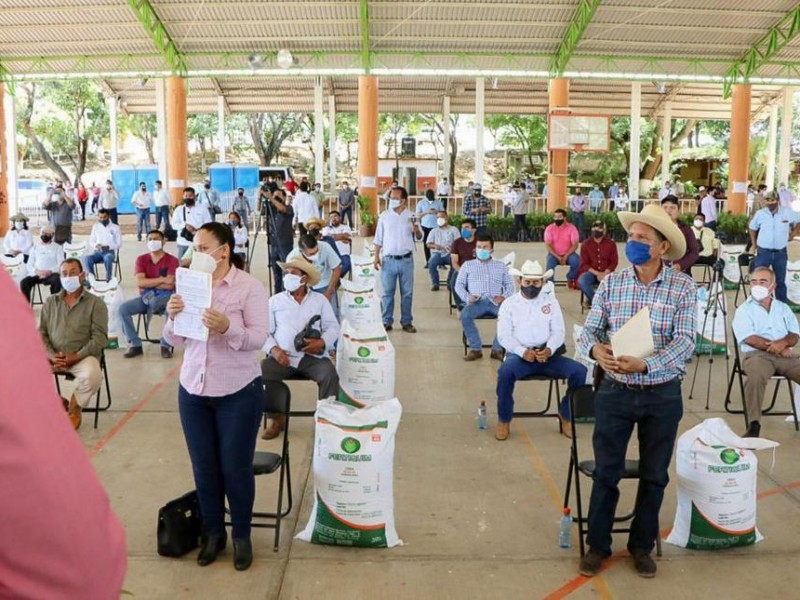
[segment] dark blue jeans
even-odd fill
[[[659,533],[659,513],[665,490],[669,480],[668,472],[678,427],[683,411],[680,380],[676,379],[660,386],[641,391],[631,390],[606,378],[595,395],[595,423],[593,446],[596,465],[589,508],[587,544],[605,555],[611,555],[611,531],[619,497],[619,482],[624,472],[627,447],[635,424],[639,446],[640,476],[632,523],[627,546],[629,550],[651,552]]]
[[[264,407],[264,389],[260,376],[238,392],[222,397],[207,397],[190,394],[179,385],[179,413],[191,461],[205,532],[210,535],[221,535],[224,530],[224,500],[227,495],[230,508],[233,539],[250,538],[252,513],[255,494],[255,480],[253,470],[253,460],[257,436]]]
[[[165,226],[165,230],[170,227],[170,217],[169,206],[159,206],[155,208],[155,229],[161,229],[162,220]]]
[[[285,262],[288,255],[292,250],[291,246],[282,246],[274,242],[270,247],[271,268],[272,270],[274,285],[274,293],[276,294],[284,291],[283,282],[283,271],[277,262]]]
[[[352,204],[346,207],[339,207],[340,217],[343,224],[345,223],[345,219],[347,219],[347,223],[349,227],[354,228],[355,224],[353,220],[353,208]]]
[[[561,355],[553,356],[545,363],[533,362],[527,362],[516,354],[508,353],[498,371],[497,392],[497,399],[498,421],[506,423],[512,421],[514,402],[513,393],[516,382],[529,376],[542,376],[568,380],[567,394],[571,390],[585,384],[587,373],[586,367],[574,360]],[[564,418],[569,418],[569,406],[565,396],[560,402],[559,412]]]
[[[775,274],[776,284],[775,297],[782,302],[787,302],[787,290],[785,282],[787,263],[787,251],[785,248],[780,250],[775,250],[758,247],[758,251],[753,263],[753,268],[765,266],[771,266]]]

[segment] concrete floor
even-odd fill
[[[181,559],[160,558],[154,548],[157,507],[194,486],[176,407],[179,355],[168,362],[160,358],[157,345],[146,345],[144,358],[123,360],[121,350],[108,353],[114,408],[101,416],[98,431],[85,422],[80,434],[128,534],[129,568],[125,587],[140,599],[214,598],[266,599],[367,598],[380,594],[393,599],[448,598],[650,598],[751,597],[755,591],[763,598],[792,597],[800,581],[796,567],[800,554],[797,520],[800,516],[800,435],[781,417],[764,418],[762,434],[781,443],[774,469],[770,470],[772,456],[765,453],[759,466],[759,527],[766,540],[748,548],[714,552],[685,551],[666,544],[656,580],[638,578],[629,559],[618,555],[599,578],[590,579],[577,576],[578,549],[560,550],[557,544],[558,522],[568,459],[568,440],[559,434],[555,419],[516,419],[507,443],[493,440],[496,362],[488,359],[464,364],[458,318],[447,314],[445,291],[431,292],[421,253],[416,259],[414,322],[420,331],[415,336],[397,330],[390,334],[397,351],[397,394],[404,408],[395,461],[395,497],[397,529],[405,545],[385,551],[316,546],[292,538],[308,519],[314,487],[309,472],[313,435],[311,419],[293,419],[291,437],[295,509],[284,522],[280,551],[274,554],[270,530],[254,530],[255,562],[249,571],[237,574],[232,567],[230,549],[216,564],[202,569],[195,564],[195,552]],[[713,365],[710,411],[704,410],[707,359],[703,357],[694,401],[687,398],[696,359],[684,384],[685,412],[681,432],[710,416],[724,416],[738,433],[744,428],[743,417],[723,412],[726,361],[718,356]],[[131,266],[145,245],[128,235],[123,252],[125,296],[135,293]],[[525,258],[545,260],[542,244],[497,244],[496,257],[515,249],[519,266]],[[582,322],[577,292],[557,288],[570,333],[574,322]],[[546,383],[529,383],[519,387],[518,406],[540,404],[547,393]],[[310,383],[293,382],[294,408],[312,408],[315,390]],[[273,481],[264,476],[258,484],[257,506],[269,511],[275,496]],[[663,529],[671,527],[676,505],[674,476],[665,498],[661,519]],[[474,419],[481,399],[490,406],[490,430],[478,431]],[[263,236],[256,256],[254,274],[266,280]],[[631,504],[633,486],[624,486],[621,504]],[[589,452],[589,426],[580,426],[579,432]],[[624,550],[625,538],[615,539],[615,551]]]

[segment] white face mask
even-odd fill
[[[702,229],[704,225],[704,222],[705,221],[697,219],[699,220],[694,220],[694,227],[698,229]]]
[[[24,223],[20,221],[16,221],[14,225],[16,230],[22,230],[24,227]]]
[[[437,219],[437,223],[439,227],[443,227],[447,224],[447,220],[445,218],[441,218],[441,217]]]
[[[60,282],[63,289],[68,293],[74,293],[81,287],[80,278],[79,276],[64,277],[60,277]]]
[[[159,240],[148,240],[147,245],[148,251],[153,252],[157,252],[161,250],[163,246],[162,242]]]
[[[212,254],[218,250],[221,246],[210,253],[199,252],[197,251],[193,252],[190,267],[190,269],[211,274],[215,271],[218,261],[213,258]]]
[[[319,254],[308,256],[304,254],[303,253],[303,257],[307,260],[313,264],[315,264],[319,262]]]
[[[394,209],[398,208],[402,204],[402,200],[396,199],[390,199],[389,204],[390,209]]]
[[[301,287],[302,283],[302,277],[295,274],[288,273],[283,275],[283,283],[284,289],[291,293],[297,291]]]
[[[765,299],[770,296],[770,292],[767,287],[761,286],[751,286],[751,295],[753,299],[759,302]]]

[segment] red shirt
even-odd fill
[[[475,257],[476,241],[477,243],[476,237],[473,235],[472,241],[468,242],[461,237],[453,242],[451,249],[451,254],[455,254],[458,255],[459,265],[461,266],[467,261],[474,259]]]
[[[591,237],[586,239],[583,243],[580,249],[580,264],[578,274],[580,275],[592,269],[602,272],[607,270],[613,272],[618,267],[618,255],[616,243],[605,236],[598,243]]]
[[[134,273],[137,274],[144,274],[145,278],[152,279],[171,275],[175,275],[176,270],[180,265],[179,260],[174,256],[165,252],[158,262],[154,264],[149,253],[141,255],[136,259]],[[146,288],[139,288],[140,294],[144,292]]]

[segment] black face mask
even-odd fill
[[[48,235],[43,235],[39,237],[41,239],[43,243],[48,243],[52,240],[52,236]]]
[[[210,184],[205,184],[204,187],[206,190],[210,189]]]
[[[241,192],[238,192],[238,196],[241,197],[245,196],[243,191],[239,191]]]
[[[592,235],[595,239],[599,239],[603,237],[604,234],[603,231],[599,230],[592,230]]]
[[[184,198],[183,200],[185,205],[189,207],[190,207],[194,206],[195,202],[195,199],[188,198]]]
[[[555,225],[557,226],[561,226],[564,224],[564,220],[562,219],[554,219],[553,223],[557,224]]]
[[[99,220],[100,224],[107,227],[109,225],[110,221],[108,220]]]
[[[530,286],[521,286],[520,290],[522,295],[527,299],[534,299],[538,296],[542,289],[542,286],[528,285]]]

